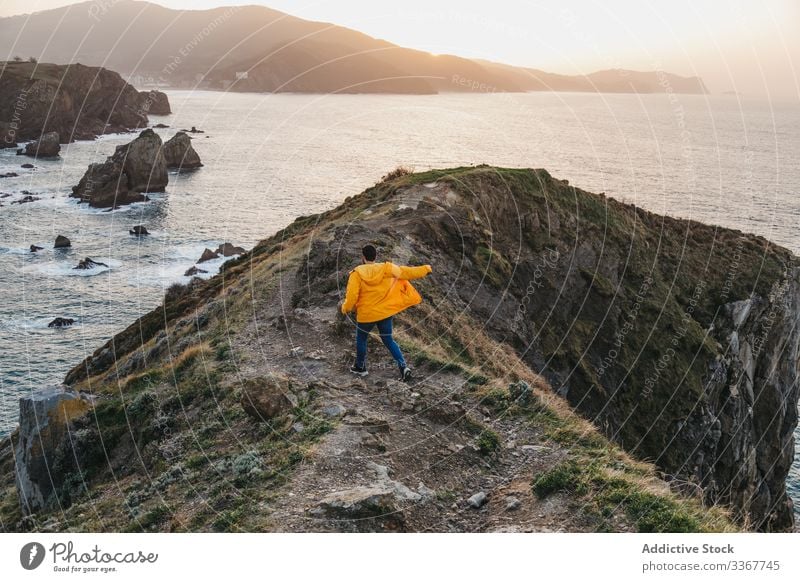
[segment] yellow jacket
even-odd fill
[[[345,300],[341,308],[342,313],[346,314],[356,308],[357,322],[364,323],[376,322],[394,315],[411,306],[419,304],[423,299],[408,281],[424,277],[432,271],[430,265],[412,267],[395,265],[389,261],[384,263],[369,263],[358,266],[350,273],[346,290]]]

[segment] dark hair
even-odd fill
[[[374,261],[377,256],[377,252],[376,248],[372,245],[368,244],[362,248],[362,254],[367,261]]]

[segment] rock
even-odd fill
[[[194,276],[200,274],[205,274],[209,272],[205,270],[197,267],[198,266],[191,266],[184,274],[184,276]]]
[[[184,129],[179,130],[186,133],[194,133],[199,134],[204,133],[206,133],[202,130],[197,129],[195,126],[192,126],[190,130]]]
[[[153,128],[157,128],[162,129],[168,128],[171,126],[161,123],[159,123],[152,126]]]
[[[73,187],[71,197],[79,198],[83,202],[88,202],[90,206],[101,208],[115,208],[122,205],[149,200],[142,192],[163,192],[168,182],[166,163],[161,149],[162,145],[160,137],[150,129],[146,129],[132,142],[117,147],[114,154],[104,162],[91,164],[77,186]]]
[[[436,496],[436,492],[426,486],[423,482],[419,482],[417,489],[417,493],[425,500],[433,500]]]
[[[530,386],[525,380],[519,380],[521,381],[509,383],[509,395],[512,401],[522,405],[526,405],[531,401],[532,391]]]
[[[4,104],[8,115],[1,118],[10,120],[15,108],[22,112],[12,125],[9,120],[0,122],[0,144],[37,140],[44,134],[52,132],[57,133],[61,139],[68,138],[74,140],[93,139],[105,133],[115,133],[147,126],[147,116],[140,108],[140,93],[117,73],[100,67],[92,67],[74,63],[69,65],[41,64],[22,62],[5,64],[0,85],[0,103]]]
[[[235,255],[242,254],[246,252],[244,248],[235,246],[228,242],[226,242],[218,246],[216,253],[220,254],[225,257],[229,257]]]
[[[104,263],[96,261],[88,257],[86,257],[77,264],[78,265],[72,269],[79,270],[87,270],[96,268],[100,267],[104,267],[108,268],[108,265]]]
[[[321,412],[326,416],[332,418],[339,418],[343,416],[347,413],[347,408],[340,404],[334,404],[323,408]]]
[[[506,511],[515,511],[521,507],[521,502],[518,498],[513,496],[506,497]]]
[[[168,168],[176,168],[180,170],[186,170],[198,168],[203,166],[199,156],[193,148],[190,137],[184,132],[179,132],[163,145],[163,152],[166,162]]]
[[[362,486],[332,493],[320,501],[315,514],[337,519],[353,519],[376,518],[390,515],[397,511],[394,494],[391,488],[383,486],[374,486],[370,487]]]
[[[137,236],[146,236],[150,234],[145,226],[141,225],[137,225],[129,230],[129,234]]]
[[[11,202],[11,204],[21,204],[33,202],[40,200],[40,198],[29,194],[27,195],[26,195],[22,198]]]
[[[0,174],[0,178],[7,178],[18,177],[18,174],[14,172],[8,172],[6,173]]]
[[[201,256],[198,261],[198,263],[201,263],[218,258],[218,254],[210,249],[206,248],[203,252]]]
[[[71,246],[71,241],[66,236],[58,235],[55,240],[54,248],[66,248]]]
[[[162,150],[162,139],[151,129],[145,129],[138,137],[128,144],[117,147],[113,158],[122,164],[123,171],[127,176],[129,189],[136,192],[163,192],[168,183],[167,166]]]
[[[58,494],[67,476],[59,471],[59,465],[56,461],[56,454],[61,444],[69,441],[68,430],[71,421],[87,412],[92,406],[91,399],[87,396],[65,391],[63,386],[51,386],[27,396],[20,397],[19,432],[15,450],[15,479],[23,515],[30,515],[41,510],[56,508],[60,505]]]
[[[21,165],[21,168],[28,169],[32,169],[36,167],[33,164],[29,163],[25,163]]]
[[[292,430],[296,433],[302,433],[305,428],[304,423],[300,422],[296,422],[292,424]]]
[[[288,351],[288,356],[293,357],[300,357],[304,355],[304,349],[300,346],[296,346],[292,348]]]
[[[56,317],[55,319],[51,321],[48,325],[49,328],[56,328],[65,327],[73,325],[75,320],[71,318]]]
[[[133,192],[129,189],[127,176],[123,172],[123,166],[110,158],[105,162],[91,164],[77,186],[73,187],[71,197],[79,198],[81,202],[87,202],[90,206],[98,208],[113,208],[130,203],[147,201],[147,197],[137,192]]]
[[[30,245],[30,252],[36,252],[43,249],[44,248],[36,245]]]
[[[481,508],[485,503],[487,499],[487,494],[484,492],[479,492],[470,497],[467,502],[472,508],[477,509]]]
[[[298,405],[298,401],[291,389],[291,384],[288,379],[276,376],[270,376],[244,380],[240,402],[245,412],[256,420],[266,421],[287,413]]]
[[[166,94],[158,90],[151,90],[149,91],[143,91],[139,92],[140,104],[140,108],[145,114],[160,115],[167,115],[171,114],[171,109],[168,97]]]
[[[59,133],[51,131],[43,134],[38,140],[31,142],[26,145],[24,153],[28,156],[32,156],[37,158],[44,157],[58,157],[61,147],[59,141]]]

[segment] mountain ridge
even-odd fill
[[[22,429],[0,444],[0,516],[4,529],[138,531],[729,531],[791,531],[794,516],[784,483],[792,458],[798,391],[796,364],[800,348],[800,271],[792,254],[755,235],[662,216],[576,188],[542,170],[480,166],[411,174],[401,170],[330,211],[301,218],[225,266],[217,277],[169,289],[163,305],[140,318],[72,370],[60,391],[76,413],[54,420],[49,430],[74,435],[49,448],[51,492],[43,498],[20,499],[10,479],[19,458],[24,493],[43,481],[31,435]],[[367,380],[353,380],[346,368],[352,361],[352,326],[337,310],[349,269],[366,241],[377,245],[382,258],[405,264],[432,264],[434,272],[417,285],[426,301],[396,318],[397,337],[418,374],[410,385],[398,382],[379,345],[372,345]]]
[[[62,8],[0,19],[0,53],[62,64],[64,60],[109,68],[146,84],[245,91],[406,93],[419,94],[489,90],[498,92],[546,90],[653,92],[664,90],[646,75],[623,73],[599,83],[588,76],[559,75],[527,68],[462,58],[454,55],[437,55],[392,44],[357,31],[327,23],[303,20],[264,6],[221,7],[212,9],[180,11],[137,0],[122,0],[109,5],[87,2]],[[663,73],[674,92],[706,93],[702,80]],[[247,78],[237,78],[237,73],[247,73]],[[456,77],[469,83],[455,82]]]

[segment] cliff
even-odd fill
[[[57,133],[61,144],[82,139],[93,139],[102,134],[121,132],[146,126],[148,122],[147,112],[152,103],[157,103],[160,108],[169,108],[165,94],[158,92],[140,94],[117,73],[101,67],[90,67],[79,64],[59,65],[49,63],[3,62],[0,66],[0,147],[13,147],[19,142],[34,140],[49,132]]]
[[[790,530],[793,516],[784,483],[792,456],[797,404],[797,271],[791,253],[752,235],[656,215],[571,186],[544,171],[481,167],[410,174],[398,172],[325,214],[303,217],[223,268],[220,276],[169,289],[163,305],[139,319],[66,375],[64,394],[93,394],[93,409],[66,422],[69,437],[55,446],[52,494],[33,512],[14,487],[12,447],[31,440],[26,424],[0,447],[0,516],[4,529],[138,531],[677,531]],[[352,358],[353,324],[336,316],[347,275],[367,241],[378,245],[382,257],[402,264],[432,263],[435,272],[417,285],[426,302],[397,318],[396,335],[417,373],[412,384],[401,384],[377,341],[370,349],[370,375],[362,381],[346,373]]]

